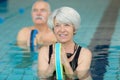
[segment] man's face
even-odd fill
[[[32,17],[34,24],[39,25],[48,23],[47,22],[47,20],[50,13],[49,6],[46,2],[37,2],[33,5],[32,12]]]

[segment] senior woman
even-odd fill
[[[61,43],[62,47],[61,55],[61,59],[62,65],[64,69],[63,69],[65,77],[65,80],[91,80],[91,77],[89,73],[90,65],[91,65],[92,53],[87,49],[82,47],[74,42],[73,37],[76,32],[76,31],[80,26],[80,16],[78,12],[72,8],[70,7],[62,7],[60,8],[55,10],[51,15],[48,20],[48,26],[52,28],[55,35],[57,39],[57,42]],[[52,75],[52,80],[55,80],[55,48],[54,43],[53,45],[45,46],[42,47],[39,51],[38,68],[38,74],[40,78],[44,80],[49,79]]]

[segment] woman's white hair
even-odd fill
[[[77,11],[70,7],[62,7],[58,9],[57,9],[49,16],[48,21],[48,25],[52,30],[54,27],[54,20],[56,19],[58,22],[63,23],[69,23],[73,25],[76,31],[80,26],[80,23],[81,21],[79,13]]]

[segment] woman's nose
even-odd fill
[[[62,32],[66,31],[65,30],[65,29],[64,25],[61,25],[60,30]]]

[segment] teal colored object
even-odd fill
[[[55,46],[55,58],[56,68],[56,72],[57,80],[63,80],[63,71],[61,61],[61,44],[60,43],[56,43]]]
[[[1,25],[4,21],[4,18],[0,17],[0,23]]]
[[[43,0],[47,2],[49,0]]]
[[[19,11],[20,14],[24,14],[25,10],[24,8],[20,8]]]

